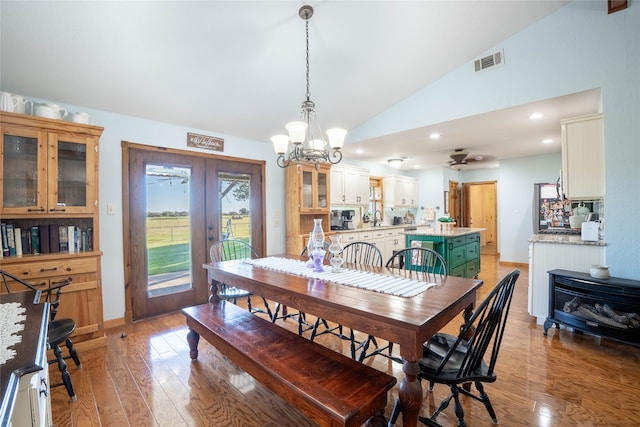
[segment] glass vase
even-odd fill
[[[314,250],[323,250],[324,242],[324,232],[322,226],[322,218],[318,219],[314,219],[314,227],[312,231],[312,237],[314,244]]]
[[[332,273],[338,273],[342,271],[341,266],[343,262],[341,255],[343,248],[341,241],[341,235],[330,236],[331,243],[328,249],[332,256],[330,260],[332,267]]]

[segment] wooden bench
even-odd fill
[[[387,402],[387,393],[396,383],[396,378],[356,361],[300,336],[249,312],[227,301],[220,301],[182,309],[190,329],[188,336],[191,358],[196,359],[198,355],[197,345],[201,335],[221,353],[272,391],[295,407],[320,426],[360,426],[366,422],[368,426],[386,426],[384,412]]]

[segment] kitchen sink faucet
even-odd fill
[[[377,224],[379,219],[381,223],[382,221],[382,213],[380,210],[376,210],[374,213],[373,224],[374,228]]]

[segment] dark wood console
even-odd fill
[[[563,270],[550,270],[549,275],[549,315],[544,324],[544,335],[554,323],[558,329],[560,323],[571,327],[577,332],[585,332],[635,345],[640,347],[640,281],[612,277],[608,279],[596,279],[585,273]]]

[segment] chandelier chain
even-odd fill
[[[310,72],[309,57],[309,19],[306,19],[306,98],[308,102],[310,99],[310,80],[309,76]]]
[[[320,163],[338,164],[342,159],[341,149],[344,143],[344,137],[347,130],[337,128],[327,129],[328,141],[323,137],[323,132],[315,112],[315,105],[310,99],[310,65],[309,42],[309,21],[313,14],[313,8],[307,4],[299,9],[299,17],[305,20],[306,50],[306,99],[301,106],[300,120],[288,123],[286,127],[289,132],[289,136],[283,135],[276,135],[271,138],[278,156],[276,161],[278,166],[284,168],[293,163],[313,164],[318,170]]]

